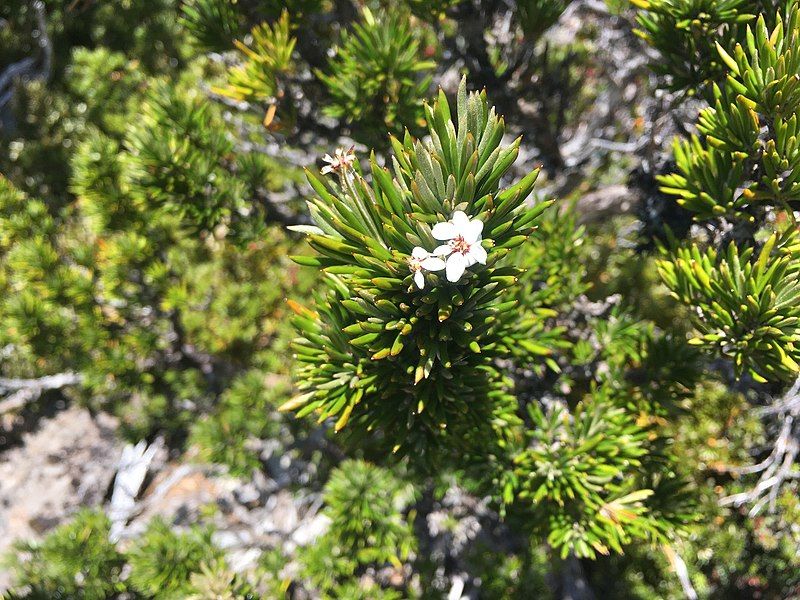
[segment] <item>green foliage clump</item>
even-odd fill
[[[614,551],[621,553],[623,547],[635,538],[660,539],[662,535],[659,520],[650,514],[645,501],[653,494],[653,490],[641,488],[629,470],[640,466],[642,457],[647,453],[648,432],[637,423],[634,416],[608,402],[601,392],[569,413],[563,407],[555,406],[547,413],[534,404],[529,407],[531,427],[526,433],[526,444],[517,451],[512,451],[513,470],[505,471],[501,483],[505,504],[515,503],[518,509],[522,503],[535,515],[534,523],[540,523],[549,543],[565,558],[570,554],[591,558]]]
[[[7,598],[23,597],[32,600],[47,598],[98,600],[128,596],[157,599],[203,599],[212,598],[236,600],[257,599],[259,595],[245,577],[231,572],[218,549],[213,546],[210,530],[194,527],[183,533],[177,533],[161,518],[154,519],[140,538],[120,549],[109,540],[110,521],[101,510],[81,510],[70,522],[52,531],[40,542],[18,543],[6,560],[14,577],[14,589]]]
[[[182,7],[181,24],[191,35],[198,47],[206,51],[214,51],[221,52],[231,49],[233,41],[238,37],[240,29],[240,14],[236,9],[237,0],[184,0]]]
[[[213,544],[211,540],[212,530],[194,527],[183,533],[176,533],[164,519],[155,518],[149,525],[147,530],[126,555],[131,571],[129,582],[132,589],[149,597],[161,599],[175,599],[184,598],[193,592],[198,580],[192,581],[192,574],[203,572],[203,565],[213,564],[222,558],[221,552]]]
[[[98,600],[114,597],[128,590],[121,576],[125,562],[124,557],[109,540],[110,521],[101,511],[85,509],[78,513],[73,520],[50,533],[42,542],[18,543],[10,557],[10,569],[14,572],[17,586],[29,588],[28,597]]]
[[[688,306],[700,333],[693,342],[733,359],[736,373],[750,372],[758,381],[788,380],[800,371],[796,347],[799,300],[796,277],[796,239],[791,231],[779,236],[777,231],[757,250],[757,228],[785,229],[779,217],[768,224],[767,210],[784,211],[794,224],[793,204],[797,202],[800,153],[797,142],[797,112],[800,107],[797,84],[800,61],[797,42],[800,31],[798,6],[791,1],[771,32],[760,15],[753,29],[747,26],[745,47],[738,43],[730,54],[718,44],[717,51],[730,73],[722,86],[714,85],[715,106],[702,110],[697,127],[703,136],[676,143],[675,155],[678,172],[661,178],[662,190],[679,198],[678,202],[696,214],[697,219],[730,219],[734,227],[733,241],[725,249],[709,248],[702,252],[697,246],[675,250],[672,256],[660,262],[659,273],[676,298]]]
[[[731,56],[723,47],[718,47],[720,56],[730,70],[726,82],[732,93],[737,93],[750,101],[754,110],[761,114],[789,119],[794,116],[800,106],[800,86],[796,78],[800,65],[800,50],[798,46],[798,10],[795,2],[788,2],[782,16],[778,14],[774,28],[770,32],[764,15],[759,16],[754,28],[747,27],[744,45],[737,43]]]
[[[59,256],[56,245],[57,224],[43,202],[30,199],[0,175],[0,219],[3,231],[0,253],[0,285],[3,290],[1,305],[5,325],[0,336],[4,344],[12,343],[18,346],[18,358],[22,362],[34,361],[37,356],[49,355],[51,349],[74,335],[76,323],[76,309],[88,299],[87,276],[75,265],[65,264]],[[62,346],[62,356],[54,358],[52,368],[64,370],[75,360],[76,345]]]
[[[287,169],[278,174],[277,161],[259,153],[239,150],[216,108],[197,92],[195,72],[176,82],[154,79],[123,54],[102,49],[75,49],[65,92],[41,95],[41,107],[57,115],[54,144],[60,148],[58,177],[67,177],[67,184],[35,179],[24,185],[45,191],[46,202],[31,198],[4,179],[0,182],[0,210],[7,218],[0,258],[1,314],[6,326],[0,337],[15,348],[15,362],[6,375],[27,377],[72,370],[84,376],[80,399],[120,414],[127,434],[138,437],[159,428],[181,437],[194,413],[206,411],[235,376],[257,363],[268,372],[287,369],[284,361],[271,356],[271,346],[280,336],[284,296],[290,286],[306,287],[286,255],[292,243],[280,229],[266,224],[266,194],[284,185]],[[26,180],[27,160],[52,158],[44,138],[20,141],[20,170],[12,169],[9,178]],[[36,169],[50,177],[49,169]]]
[[[140,68],[137,60],[131,60],[121,52],[114,52],[102,47],[90,50],[80,47],[74,49],[68,72],[67,88],[73,101],[83,105],[85,111],[81,114],[85,120],[105,133],[114,136],[122,136],[129,123],[127,116],[137,108],[138,97],[142,88],[146,86],[146,78]]]
[[[796,79],[800,64],[798,10],[793,4],[784,21],[780,19],[772,31],[768,30],[763,16],[759,17],[754,30],[746,29],[746,50],[738,43],[731,56],[719,45],[717,49],[729,71],[723,86],[713,85],[714,104],[701,112],[697,127],[702,136],[675,143],[675,156],[678,172],[661,178],[664,191],[679,198],[678,202],[703,219],[724,216],[753,221],[758,215],[756,209],[768,206],[785,207],[800,200],[800,168],[800,153],[797,142],[797,112],[800,105],[800,91]]]
[[[280,437],[281,419],[276,410],[281,398],[290,392],[288,383],[274,375],[270,376],[256,370],[246,373],[232,383],[220,398],[212,413],[192,426],[189,443],[198,447],[200,458],[213,463],[228,465],[233,475],[247,476],[262,465],[258,455],[250,449],[250,443],[254,440],[276,439]]]
[[[244,63],[230,68],[228,74],[228,83],[226,87],[213,88],[216,93],[241,101],[265,103],[283,96],[281,81],[282,76],[290,72],[293,67],[292,54],[297,40],[290,33],[289,13],[284,11],[280,19],[272,25],[266,22],[255,26],[251,31],[252,43],[250,47],[236,39],[235,45],[245,57]]]
[[[547,202],[530,207],[525,204],[538,174],[535,170],[513,186],[500,190],[500,180],[518,154],[519,139],[507,146],[502,144],[504,124],[489,107],[485,94],[467,94],[465,81],[459,88],[455,125],[444,93],[427,112],[432,141],[423,144],[407,134],[403,142],[393,138],[392,173],[371,160],[372,184],[354,166],[339,165],[337,182],[307,174],[318,197],[308,204],[317,226],[303,229],[320,257],[299,258],[300,262],[327,270],[327,295],[319,298],[315,310],[301,309],[295,320],[302,336],[294,346],[302,366],[298,372],[300,395],[284,406],[301,416],[316,412],[321,420],[336,416],[336,431],[351,422],[350,430],[360,437],[379,432],[382,444],[403,454],[412,453],[423,463],[433,457],[430,451],[447,440],[451,449],[493,438],[492,424],[514,420],[506,384],[494,361],[516,344],[509,326],[516,303],[512,295],[521,269],[503,260],[527,240]],[[455,227],[449,220],[459,214],[482,220],[482,232],[469,248],[487,256],[470,270],[425,272],[413,253],[437,247],[432,229]]]
[[[431,77],[427,74],[436,64],[423,58],[420,38],[407,13],[397,10],[374,14],[366,7],[359,22],[354,24],[352,33],[344,33],[337,54],[331,60],[327,73],[317,72],[318,76],[328,89],[332,100],[324,109],[325,113],[360,126],[352,132],[357,139],[364,135],[369,143],[381,142],[388,131],[398,135],[404,126],[418,129],[423,118],[422,101],[430,85]]]
[[[705,87],[718,80],[726,71],[715,45],[720,43],[727,48],[737,39],[739,25],[753,20],[758,12],[760,2],[748,0],[631,0],[640,10],[637,15],[638,33],[649,44],[659,51],[660,59],[651,65],[652,69],[667,80],[669,89],[685,91],[691,94],[704,91]]]
[[[800,284],[798,264],[798,242],[796,232],[790,231],[780,237],[776,232],[769,238],[755,257],[753,247],[739,251],[735,244],[729,244],[726,253],[719,256],[713,247],[702,253],[697,246],[678,249],[674,258],[659,262],[660,274],[676,299],[693,308],[692,316],[700,334],[689,342],[714,350],[732,359],[738,375],[746,370],[759,381],[792,380],[800,369]]]
[[[146,136],[155,173],[146,171],[142,155],[132,156],[124,144],[98,132],[79,145],[74,154],[71,189],[78,195],[73,210],[63,220],[51,217],[47,206],[20,193],[3,180],[0,184],[0,209],[7,220],[0,257],[0,284],[7,292],[0,307],[7,326],[1,334],[4,343],[16,346],[19,375],[76,370],[83,375],[85,388],[93,393],[93,400],[120,414],[133,436],[157,427],[177,433],[186,427],[191,412],[181,398],[192,398],[200,404],[193,410],[203,409],[218,393],[205,374],[212,365],[230,364],[229,376],[259,360],[267,370],[286,369],[282,361],[269,360],[270,347],[281,335],[280,315],[287,288],[298,283],[295,266],[285,257],[291,242],[274,226],[268,240],[245,243],[218,227],[203,239],[195,234],[197,225],[182,221],[170,208],[172,199],[179,205],[185,197],[151,185],[153,174],[172,174],[178,187],[187,179],[226,177],[233,182],[233,175],[223,173],[219,157],[170,138],[195,159],[196,170],[186,171],[172,161],[174,155],[161,152],[159,132],[154,125]],[[245,227],[258,229],[265,225],[250,219]],[[246,178],[240,176],[232,186],[242,190]],[[202,198],[209,191],[197,182]],[[199,172],[211,163],[211,172]],[[60,353],[50,351],[60,345]]]
[[[232,572],[227,566],[223,560],[218,560],[208,564],[200,564],[200,571],[191,575],[189,589],[190,591],[185,600],[207,600],[212,598],[216,600],[255,600],[260,597],[252,586],[240,575]]]
[[[140,121],[126,139],[132,158],[129,173],[129,184],[133,193],[155,208],[163,208],[180,216],[190,227],[208,231],[223,223],[229,223],[247,212],[248,208],[244,202],[242,183],[230,175],[226,162],[233,158],[234,146],[216,120],[212,105],[188,94],[177,94],[173,87],[161,86],[154,89],[141,109]]]
[[[412,532],[401,511],[410,499],[410,488],[388,470],[363,461],[348,460],[338,466],[325,486],[323,498],[326,504],[325,513],[331,520],[330,536],[341,549],[342,553],[352,557],[359,563],[374,563],[397,562],[407,559],[414,546],[414,540]]]
[[[334,470],[324,488],[325,514],[331,521],[328,531],[300,552],[301,575],[327,598],[383,598],[390,599],[402,597],[396,589],[383,589],[376,585],[366,586],[353,577],[369,566],[380,567],[390,564],[398,568],[409,559],[416,546],[416,539],[409,521],[403,513],[412,499],[412,488],[388,470],[361,460],[350,459],[343,462]]]
[[[60,208],[68,203],[69,165],[72,151],[96,119],[101,126],[128,123],[119,117],[125,107],[135,108],[137,95],[128,93],[146,76],[172,73],[184,65],[181,38],[178,31],[174,0],[131,0],[122,3],[72,2],[47,3],[44,11],[52,56],[47,82],[37,78],[27,81],[24,77],[15,82],[9,104],[3,108],[3,125],[0,129],[0,171],[24,192],[46,199],[49,205]],[[37,5],[26,0],[11,0],[0,5],[0,37],[0,64],[11,65],[15,60],[33,59],[39,66],[45,62],[40,41]],[[120,70],[122,56],[128,63]]]
[[[516,3],[516,14],[520,25],[524,33],[527,37],[535,40],[544,32],[556,23],[561,15],[573,0],[518,0]]]

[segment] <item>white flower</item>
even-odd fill
[[[323,160],[329,163],[320,170],[323,175],[341,170],[343,171],[349,169],[355,161],[354,146],[351,146],[348,150],[341,147],[336,149],[333,158],[330,154],[326,154],[323,158]]]
[[[456,211],[450,221],[436,224],[432,230],[433,237],[441,241],[447,241],[447,243],[439,246],[433,252],[434,256],[446,257],[446,275],[449,282],[458,282],[467,268],[477,263],[486,264],[487,252],[481,245],[482,221],[470,218],[463,211]]]
[[[409,268],[414,274],[414,281],[418,288],[423,289],[425,282],[424,276],[422,270],[433,271],[440,271],[446,268],[445,261],[438,257],[431,254],[421,247],[415,247],[412,252],[412,256],[409,259]]]

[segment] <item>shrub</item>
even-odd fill
[[[317,75],[326,86],[331,96],[331,101],[325,108],[326,114],[344,119],[350,123],[358,123],[360,127],[353,132],[357,138],[362,130],[368,141],[383,140],[386,130],[399,135],[403,126],[417,129],[423,118],[422,99],[430,85],[431,77],[425,75],[435,64],[423,59],[419,37],[407,14],[398,10],[374,14],[366,7],[362,14],[362,21],[354,25],[351,33],[344,34],[337,55],[331,60],[327,74],[318,70]]]
[[[176,533],[167,522],[160,518],[154,518],[145,533],[126,554],[131,570],[129,581],[132,588],[139,593],[158,599],[184,598],[193,592],[198,579],[192,582],[192,575],[202,573],[204,565],[212,564],[221,558],[221,553],[211,542],[211,530],[194,527],[183,533]]]
[[[335,416],[337,432],[351,422],[350,430],[360,437],[380,432],[384,446],[402,454],[413,454],[420,464],[434,459],[434,447],[455,449],[466,444],[480,445],[494,423],[513,421],[506,384],[494,361],[516,345],[511,328],[519,268],[503,260],[532,233],[536,220],[549,203],[528,207],[525,202],[536,180],[536,170],[509,188],[499,189],[499,181],[517,156],[519,139],[507,146],[502,144],[504,124],[489,107],[485,94],[467,94],[464,81],[458,93],[456,125],[451,119],[449,105],[443,93],[427,111],[432,141],[424,144],[407,135],[403,142],[393,138],[392,173],[371,160],[372,183],[367,182],[356,165],[341,161],[333,166],[336,176],[322,180],[309,172],[308,177],[318,197],[308,204],[317,226],[303,229],[320,257],[298,259],[301,263],[324,268],[328,273],[326,295],[319,298],[314,311],[300,308],[294,321],[303,336],[296,343],[301,394],[282,407],[301,416],[316,412],[321,420]]]
[[[110,521],[101,511],[85,509],[80,512],[69,522],[56,529],[40,542],[17,543],[13,554],[9,556],[10,568],[14,574],[17,586],[21,588],[28,587],[33,591],[24,597],[68,598],[92,600],[105,600],[127,591],[127,584],[121,576],[125,562],[124,557],[109,540]]]

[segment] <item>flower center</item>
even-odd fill
[[[451,247],[454,252],[458,252],[463,254],[467,254],[471,249],[471,245],[465,240],[463,236],[458,236],[451,241]]]

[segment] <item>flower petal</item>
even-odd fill
[[[470,221],[469,217],[462,211],[455,211],[451,220],[451,221],[456,227],[458,229],[462,231],[465,227],[469,225]]]
[[[467,265],[467,259],[463,254],[455,253],[448,258],[446,265],[446,276],[449,282],[458,282],[465,270]]]
[[[483,229],[483,222],[477,219],[473,219],[465,226],[461,229],[464,240],[471,244],[479,240]]]
[[[487,256],[487,252],[482,246],[479,241],[471,245],[470,250],[468,254],[470,258],[474,259],[475,262],[486,265]]]
[[[434,250],[432,254],[436,256],[445,257],[451,254],[453,251],[452,247],[448,244],[444,244],[439,246]]]
[[[326,166],[321,169],[321,174],[325,175],[334,171],[334,169],[333,167],[329,165],[330,166]]]
[[[412,251],[412,257],[419,260],[423,259],[429,256],[429,254],[424,248],[416,246]]]
[[[414,275],[413,280],[414,278],[414,282],[420,290],[424,288],[425,280],[422,271],[417,271]]]
[[[446,268],[446,262],[439,257],[431,256],[422,260],[420,264],[423,268],[429,271],[440,271]]]
[[[448,240],[455,238],[458,234],[456,227],[451,222],[444,222],[442,223],[437,223],[432,229],[432,234],[434,238],[441,241]]]

